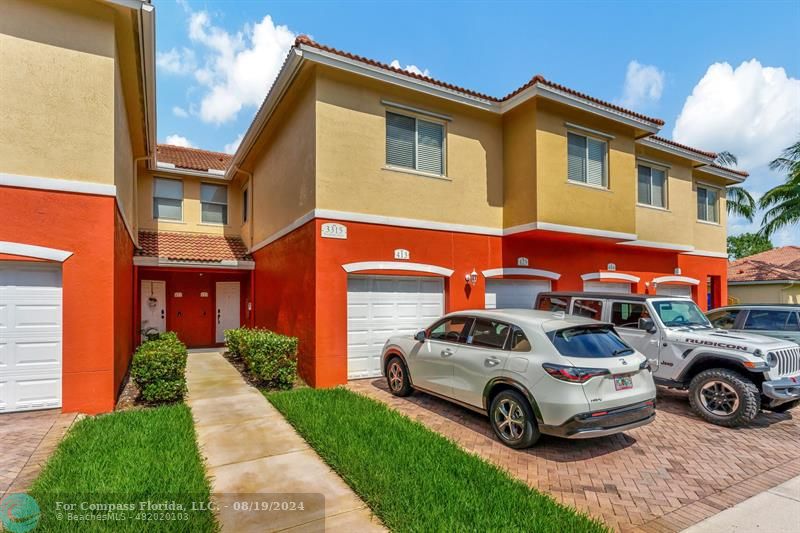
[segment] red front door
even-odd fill
[[[186,273],[180,276],[174,276],[169,286],[169,310],[170,320],[169,329],[175,331],[181,340],[189,347],[197,347],[210,346],[215,343],[214,334],[214,284],[211,275],[199,273]]]

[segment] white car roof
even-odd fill
[[[488,310],[476,309],[478,310],[466,310],[449,313],[444,316],[461,316],[465,315],[486,318],[503,322],[507,322],[522,327],[540,327],[546,332],[587,324],[605,324],[588,318],[571,315],[558,311],[547,311],[528,309],[510,309]]]

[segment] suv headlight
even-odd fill
[[[768,352],[765,357],[765,359],[770,368],[775,368],[778,364],[778,355],[773,352]]]

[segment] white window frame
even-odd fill
[[[713,225],[720,225],[721,214],[720,209],[721,201],[721,194],[722,188],[703,182],[696,182],[695,187],[695,208],[697,221],[701,223]],[[712,189],[716,191],[716,202],[715,211],[717,220],[713,220],[703,219],[699,217],[698,209],[699,201],[699,190],[700,188],[708,190]],[[706,203],[706,207],[710,204]]]
[[[415,168],[396,165],[388,163],[388,153],[386,150],[386,124],[388,120],[385,113],[384,138],[384,169],[443,179],[448,179],[447,174],[447,139],[448,133],[447,122],[450,120],[443,115],[439,116],[431,113],[413,112],[405,108],[401,111],[394,107],[388,107],[385,112],[414,119],[415,125],[414,154]],[[442,173],[440,174],[419,170],[416,166],[419,160],[418,155],[418,151],[419,143],[418,139],[419,131],[418,125],[420,120],[439,125],[442,127]]]
[[[602,136],[598,134],[591,134],[587,133],[588,129],[573,126],[568,128],[565,137],[567,148],[567,183],[572,184],[579,185],[599,190],[610,190],[609,179],[609,166],[610,162],[609,153],[609,140],[614,137],[608,136]],[[592,139],[596,141],[601,142],[605,145],[605,155],[603,169],[603,186],[598,186],[586,182],[571,180],[569,177],[569,143],[568,138],[570,134],[577,136],[582,137],[587,139],[586,146],[585,161],[587,162],[586,166],[588,167],[588,156],[589,146],[588,139]]]
[[[228,226],[230,223],[230,212],[229,207],[230,193],[228,185],[226,184],[207,182],[200,182],[200,222],[202,225],[219,226]],[[219,205],[225,205],[225,218],[226,222],[224,223],[207,222],[203,220],[203,208],[204,204]],[[223,204],[218,202],[205,202],[202,198],[202,189],[204,185],[222,187],[225,189],[226,197],[226,203]]]
[[[152,184],[152,216],[153,220],[158,220],[175,223],[183,223],[184,221],[185,184],[183,180],[179,179],[154,176]],[[174,198],[160,197],[156,195],[156,181],[160,180],[171,181],[180,183],[181,188],[180,211],[181,217],[178,219],[158,217],[155,202],[157,198],[162,198],[168,200],[175,200]]]
[[[663,210],[669,210],[669,167],[648,162],[649,161],[637,161],[637,184],[636,191],[637,205],[649,208]],[[650,169],[650,188],[651,192],[650,199],[650,203],[645,204],[639,201],[638,178],[639,167],[646,167]],[[664,172],[663,201],[663,207],[652,204],[652,170],[654,169],[659,170]]]

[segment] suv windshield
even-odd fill
[[[591,358],[601,358],[622,356],[631,354],[635,351],[623,341],[616,333],[611,326],[578,326],[546,333],[548,337],[561,355],[568,357]]]
[[[651,302],[657,314],[666,327],[671,327],[700,326],[711,327],[710,323],[698,306],[693,301],[687,300],[672,300],[668,301],[655,301]]]

